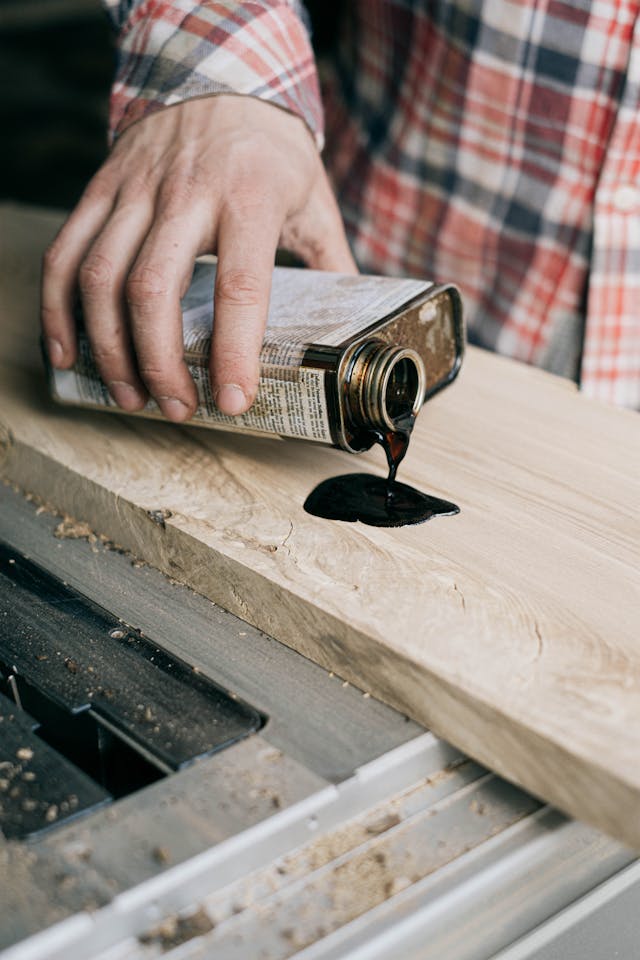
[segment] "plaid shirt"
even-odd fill
[[[334,183],[356,259],[366,271],[456,280],[465,294],[471,340],[503,353],[579,380],[585,393],[640,410],[640,0],[356,0],[347,4],[341,36],[325,96],[327,122],[325,159]],[[106,0],[120,32],[120,63],[112,98],[111,124],[114,135],[153,110],[196,96],[232,91],[268,99],[302,116],[322,145],[322,108],[304,11],[295,0],[144,0]]]

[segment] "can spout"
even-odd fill
[[[402,429],[407,422],[415,419],[422,405],[426,390],[426,372],[422,358],[415,350],[406,347],[389,345],[377,340],[371,340],[359,345],[351,360],[346,377],[347,401],[352,420],[360,427],[386,432]]]

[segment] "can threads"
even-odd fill
[[[379,340],[369,340],[360,344],[345,358],[344,371],[345,399],[351,421],[357,426],[386,432],[395,430],[409,419],[415,417],[421,408],[426,391],[426,370],[421,356],[411,348],[386,344]]]

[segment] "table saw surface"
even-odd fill
[[[0,840],[0,956],[6,960],[258,960],[592,960],[633,957],[640,933],[640,867],[629,849],[508,784],[417,724],[186,588],[11,489],[0,484],[0,540],[111,613],[125,630],[139,630],[166,652],[260,711],[267,720],[260,731],[217,754],[88,813],[50,824],[49,829],[25,840]]]

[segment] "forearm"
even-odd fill
[[[119,60],[111,97],[110,132],[112,140],[133,123],[162,108],[194,98],[225,93],[243,94],[268,101],[302,117],[321,147],[323,134],[322,111],[317,76],[304,10],[297,0],[191,0],[145,0],[138,2],[103,0],[119,32],[118,46]]]

